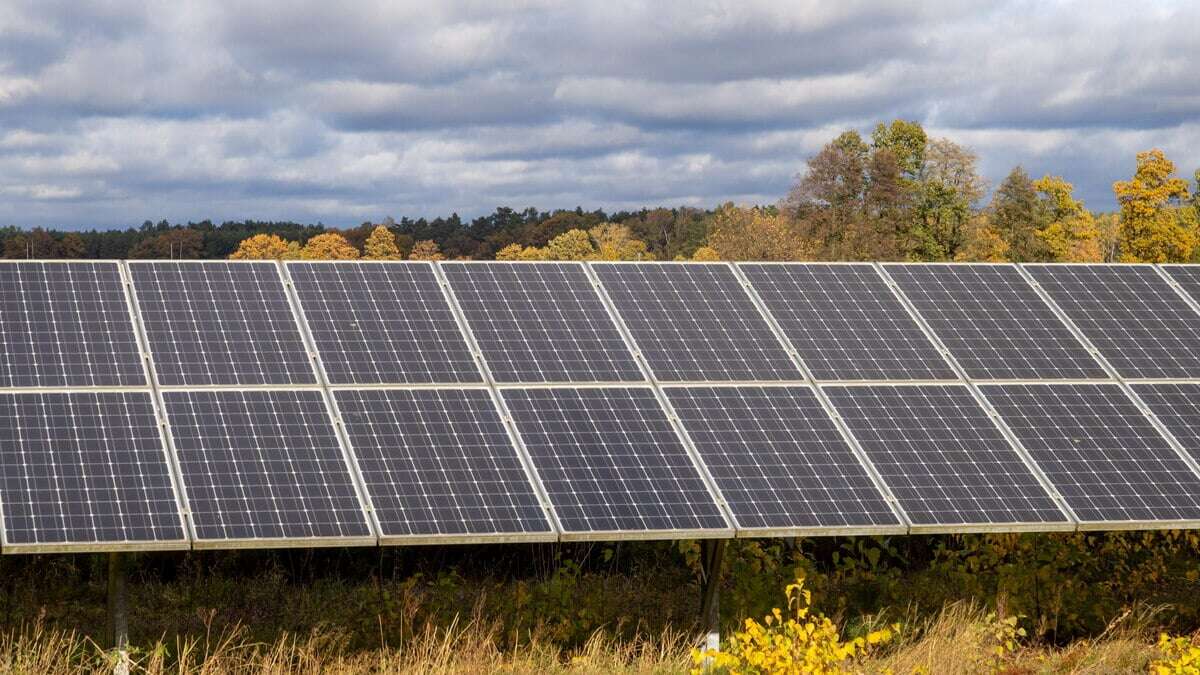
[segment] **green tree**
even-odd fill
[[[85,242],[81,236],[74,232],[69,232],[63,236],[59,243],[59,253],[61,257],[73,259],[84,258],[87,253],[87,247]]]
[[[174,228],[154,236],[141,240],[128,254],[130,258],[139,259],[194,259],[203,258],[204,236],[199,230],[188,228]]]
[[[1179,208],[1189,197],[1187,181],[1173,176],[1176,167],[1159,148],[1137,154],[1137,167],[1132,180],[1115,182],[1112,187],[1120,205],[1120,224],[1122,259],[1131,262],[1182,262],[1191,260],[1198,238],[1195,218],[1186,217],[1185,211],[1194,215],[1194,209]]]
[[[896,119],[889,126],[879,123],[872,134],[872,146],[877,149],[886,149],[893,153],[904,177],[912,180],[916,180],[925,164],[925,154],[927,143],[927,136],[922,126],[917,122]]]
[[[1040,202],[1032,180],[1021,166],[1016,166],[997,188],[992,200],[990,222],[995,231],[1005,242],[1009,259],[1016,262],[1040,261],[1045,259],[1047,254],[1043,239],[1037,235],[1045,224],[1045,213]]]

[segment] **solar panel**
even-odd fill
[[[1015,450],[964,385],[928,385],[882,386],[825,387],[836,409],[915,526],[1019,525],[1061,523],[1067,520]]]
[[[655,532],[666,534],[728,529],[716,503],[651,389],[641,388],[541,389],[504,389],[502,395],[566,536],[620,534],[631,537],[653,536]]]
[[[384,537],[407,537],[423,535],[490,535],[553,534],[533,487],[487,389],[380,390],[336,390],[335,398]]]
[[[1186,450],[1194,460],[1200,461],[1200,383],[1158,383],[1131,385],[1135,392]]]
[[[803,377],[729,267],[724,264],[630,264],[594,263],[593,267],[640,350],[658,379],[668,381],[799,380]]]
[[[1025,267],[1072,321],[1124,378],[1169,378],[1200,377],[1200,317],[1152,266],[1141,265],[1030,265]]]
[[[670,387],[664,391],[732,512],[739,529],[755,528],[781,530],[824,528],[839,531],[901,525],[887,503],[811,389],[807,387],[742,387]]]
[[[1042,385],[983,385],[982,391],[1081,521],[1094,522],[1200,520],[1200,480],[1117,384],[1046,384]]]
[[[130,262],[129,269],[159,383],[164,386],[217,385],[306,384],[317,380],[274,262]]]
[[[1200,265],[1164,265],[1160,267],[1179,285],[1180,285],[1193,301],[1200,302]]]
[[[117,544],[154,543],[154,548],[186,547],[179,505],[172,485],[169,465],[149,392],[0,393],[0,497],[6,546],[37,546],[64,549],[92,544]]]
[[[6,262],[0,265],[0,387],[111,386],[143,386],[147,384],[133,323],[129,310],[118,265],[113,262]]]
[[[323,537],[336,544],[356,543],[347,539],[367,539],[372,536],[321,392],[314,390],[212,390],[162,392],[196,538],[229,545],[251,541],[265,547],[272,540],[291,540],[316,546]]]
[[[761,264],[743,263],[739,266],[815,378],[821,380],[957,379],[954,372],[871,264]]]
[[[895,264],[886,267],[888,273],[907,296],[917,311],[970,377],[978,379],[1078,379],[1107,377],[1107,373],[1014,266],[985,264],[960,265],[940,264]]]
[[[462,383],[481,382],[482,377],[429,262],[344,263],[291,263],[286,265],[330,384]]]
[[[644,381],[642,373],[581,265],[577,263],[502,263],[450,263],[441,265],[494,379],[503,383],[589,382]]]

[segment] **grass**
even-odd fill
[[[355,651],[346,649],[344,637],[334,630],[319,629],[303,636],[284,634],[272,642],[255,642],[242,625],[179,639],[173,645],[160,641],[131,652],[131,672],[157,675],[327,673],[335,675],[390,673],[474,674],[479,673],[616,673],[635,674],[686,673],[692,668],[692,636],[669,630],[660,635],[618,640],[599,630],[579,647],[567,650],[535,634],[506,650],[499,623],[475,616],[443,626],[425,624],[400,645]],[[866,672],[923,673],[1144,673],[1157,653],[1151,619],[1154,611],[1127,612],[1098,637],[1060,647],[1022,645],[997,657],[993,620],[982,608],[966,603],[953,603],[932,618],[910,625],[884,655],[866,664]],[[88,638],[35,623],[0,637],[0,673],[63,675],[113,670],[113,657]]]

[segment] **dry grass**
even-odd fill
[[[319,631],[303,637],[285,635],[272,643],[253,642],[241,627],[132,651],[131,673],[188,675],[318,673],[349,675],[384,673],[426,673],[446,675],[472,673],[624,673],[633,674],[686,673],[692,666],[690,637],[676,632],[619,642],[599,631],[579,649],[567,652],[534,635],[522,640],[517,648],[502,650],[498,625],[476,618],[442,627],[426,626],[401,645],[349,653],[337,631]],[[1127,612],[1098,637],[1061,648],[1025,646],[997,657],[994,625],[979,606],[956,602],[931,619],[911,622],[887,654],[867,664],[868,672],[922,673],[1144,673],[1156,653],[1151,622],[1153,611]],[[70,633],[50,631],[37,624],[0,637],[0,673],[61,675],[113,671],[114,657],[89,640]]]

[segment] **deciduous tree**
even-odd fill
[[[634,238],[629,227],[621,224],[607,223],[602,223],[589,230],[588,234],[594,247],[591,259],[609,261],[632,260],[653,260],[654,256],[649,253],[646,242]]]
[[[1046,175],[1032,183],[1038,194],[1040,210],[1049,221],[1037,233],[1050,259],[1067,262],[1103,262],[1105,258],[1100,239],[1100,232],[1095,219],[1073,195],[1074,186],[1061,177]]]
[[[257,234],[242,240],[235,251],[230,255],[230,259],[263,260],[270,260],[295,259],[300,257],[300,245],[296,242],[287,240],[272,234]]]
[[[345,238],[338,234],[330,232],[315,236],[308,240],[300,252],[300,258],[307,260],[350,260],[359,258],[359,251],[350,244]]]
[[[1197,245],[1197,233],[1194,219],[1185,218],[1180,205],[1189,198],[1187,180],[1171,176],[1176,168],[1159,148],[1137,154],[1137,167],[1132,180],[1114,182],[1113,189],[1120,206],[1122,259],[1133,262],[1181,262],[1190,260]]]
[[[409,260],[441,261],[445,259],[445,255],[441,252],[440,248],[436,242],[432,240],[422,240],[414,243],[412,250],[409,256]]]
[[[709,226],[708,244],[723,260],[750,260],[787,261],[812,259],[813,247],[797,234],[791,219],[776,211],[759,208],[740,208],[729,202],[717,209]]]
[[[1005,241],[1008,258],[1017,262],[1042,261],[1048,256],[1043,240],[1038,234],[1045,224],[1046,215],[1031,179],[1021,166],[1016,166],[997,188],[992,200],[990,222],[994,232]]]
[[[389,228],[383,225],[378,225],[371,232],[364,244],[364,258],[380,260],[396,260],[402,257],[394,235]]]

